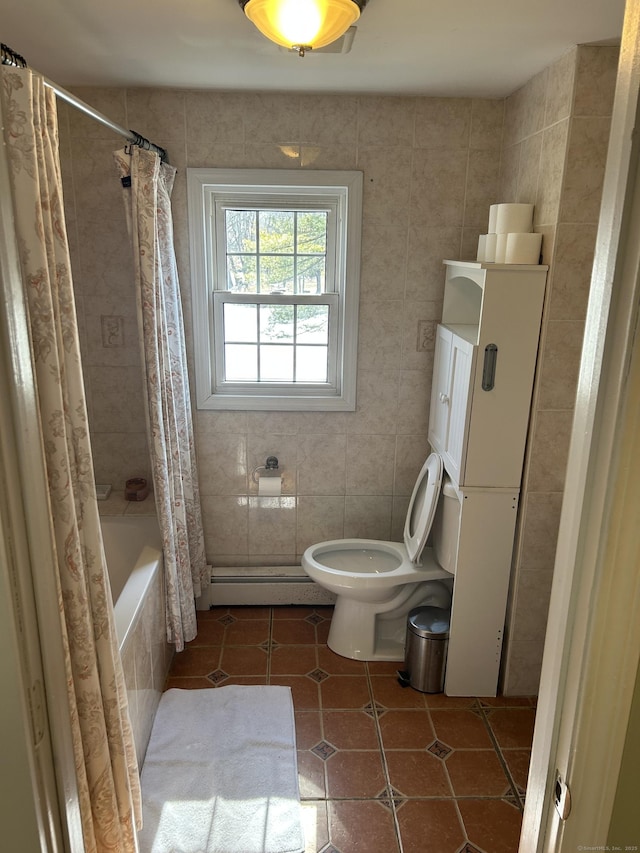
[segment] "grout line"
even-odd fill
[[[399,820],[397,814],[395,799],[393,798],[391,782],[387,760],[382,738],[378,711],[374,694],[370,670],[368,662],[365,662],[365,671],[369,693],[375,727],[383,769],[384,776],[392,814],[399,853],[404,853],[404,849],[400,829]]]
[[[482,706],[481,702],[478,702],[478,707],[481,713],[481,716],[493,745],[498,758],[502,766],[520,811],[523,812],[524,808],[523,798],[521,797],[510,770],[490,724],[488,715],[486,709]]]

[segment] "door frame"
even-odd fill
[[[601,209],[560,526],[521,839],[519,853],[605,848],[610,823],[640,655],[640,544],[636,511],[640,501],[640,350],[638,316],[640,301],[640,177],[635,132],[640,90],[640,3],[627,2]],[[567,820],[561,820],[552,801],[558,772],[571,791],[572,808]]]

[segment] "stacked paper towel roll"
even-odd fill
[[[515,203],[501,203],[490,206],[489,215],[488,234],[479,236],[477,260],[488,263],[539,264],[542,235],[533,233],[533,204]]]

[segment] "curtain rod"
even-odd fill
[[[56,95],[89,116],[125,138],[132,144],[158,154],[163,162],[168,162],[167,151],[161,147],[156,145],[135,131],[126,129],[111,120],[77,97],[43,76],[43,81],[45,85],[54,91]],[[27,68],[27,64],[23,57],[18,54],[6,45],[0,43],[1,64],[10,66]]]

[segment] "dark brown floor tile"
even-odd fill
[[[464,709],[469,709],[477,706],[477,700],[473,697],[450,697],[443,693],[436,694],[425,694],[425,701],[428,708],[438,709],[441,708]]]
[[[274,621],[282,620],[303,619],[314,616],[315,612],[315,608],[312,606],[306,606],[287,605],[283,606],[276,606],[272,608],[273,617]]]
[[[320,800],[311,800],[307,801],[303,801],[301,809],[302,815],[302,821],[305,839],[305,853],[318,853],[324,849],[329,842],[328,819],[328,809],[326,801]]]
[[[175,655],[172,664],[170,676],[205,676],[218,668],[221,654],[221,647],[213,646],[190,646]]]
[[[329,828],[331,843],[342,853],[398,853],[398,846],[392,812],[378,801],[333,801],[329,803]]]
[[[500,761],[494,750],[457,750],[447,756],[445,762],[455,796],[494,797],[499,797],[512,794],[511,787]]]
[[[284,675],[304,675],[317,669],[317,664],[316,647],[312,646],[302,646],[284,645],[273,649],[271,656],[271,670],[272,674]]]
[[[329,677],[320,682],[322,709],[358,709],[367,705],[370,701],[368,682],[365,676],[344,676],[338,675]]]
[[[232,676],[216,684],[215,687],[221,687],[233,685],[245,685],[252,686],[267,685],[267,679],[266,675],[254,675],[252,676]]]
[[[391,786],[406,797],[452,797],[452,792],[442,761],[427,751],[387,750],[385,752]]]
[[[435,735],[428,712],[424,709],[413,709],[411,710],[390,710],[379,716],[379,722],[383,745],[384,749],[424,749],[435,740]]]
[[[232,606],[228,608],[228,612],[235,618],[239,620],[262,620],[270,618],[271,608],[267,606]]]
[[[403,661],[368,661],[367,665],[370,675],[382,675],[397,676],[397,672],[403,670],[404,666]]]
[[[165,684],[164,689],[167,690],[175,688],[180,689],[205,689],[214,687],[213,683],[204,677],[175,677],[170,674]]]
[[[324,761],[313,753],[306,750],[298,750],[297,756],[299,788],[301,798],[310,799],[324,798],[326,794],[325,789],[325,774]]]
[[[266,652],[259,647],[253,646],[223,646],[220,664],[221,669],[230,676],[267,675],[268,656]]]
[[[446,709],[430,710],[432,721],[437,739],[456,749],[492,749],[493,745],[482,717],[469,710]]]
[[[519,708],[517,709],[493,709],[487,713],[487,718],[498,743],[501,748],[531,748],[535,719],[535,710],[531,708]]]
[[[187,645],[190,647],[200,645],[221,645],[225,636],[225,626],[216,620],[209,619],[204,621],[198,620],[197,627],[197,637]]]
[[[269,641],[270,633],[270,623],[268,619],[254,619],[250,620],[237,621],[227,626],[224,641],[225,645],[259,645]]]
[[[396,678],[391,676],[377,676],[371,676],[371,681],[374,699],[378,703],[389,709],[417,708],[424,709],[425,705],[424,694],[409,687],[401,687]]]
[[[316,624],[316,632],[317,642],[320,644],[326,644],[328,640],[328,637],[331,624],[330,618]]]
[[[512,707],[522,707],[529,708],[532,706],[531,697],[521,697],[497,696],[495,697],[480,697],[478,700],[483,707],[503,708]]]
[[[518,850],[522,816],[519,810],[503,800],[479,799],[462,799],[457,801],[469,841],[482,849],[494,853],[513,853]]]
[[[380,748],[374,719],[366,713],[359,711],[326,711],[322,711],[322,719],[324,735],[324,739],[340,750],[375,750]]]
[[[529,749],[502,749],[502,754],[515,784],[520,792],[526,791],[531,753]]]
[[[211,619],[218,619],[229,614],[229,606],[214,606],[206,611],[197,611],[197,620],[204,619],[202,620]]]
[[[324,645],[318,645],[317,649],[318,653],[318,659],[320,668],[330,674],[343,675],[366,675],[365,663],[347,658],[337,654]]]
[[[280,676],[272,675],[270,679],[270,684],[275,685],[283,685],[291,687],[294,706],[295,711],[304,710],[318,710],[320,706],[319,701],[319,688],[317,683],[305,676]]]
[[[295,711],[296,746],[300,750],[310,749],[323,739],[322,728],[321,715],[319,711]]]
[[[465,836],[454,801],[433,799],[434,800],[411,800],[404,803],[397,809],[397,815],[403,847],[405,853],[458,853],[465,841]]]
[[[380,752],[376,751],[340,751],[335,753],[326,761],[327,783],[327,798],[375,798],[386,788],[386,782]]]
[[[290,619],[286,620],[274,620],[272,627],[272,638],[275,643],[280,644],[316,644],[316,630],[314,624],[298,619]]]

